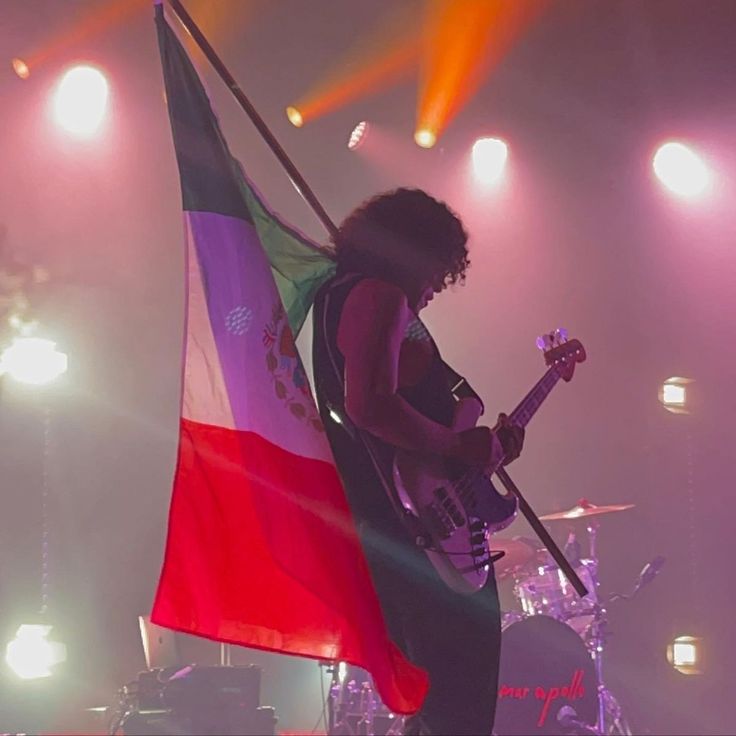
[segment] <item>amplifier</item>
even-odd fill
[[[176,709],[199,708],[203,707],[224,708],[235,707],[247,710],[255,710],[260,704],[261,669],[255,665],[237,666],[206,666],[192,665],[181,670],[170,677],[163,687],[162,699],[165,707]]]
[[[133,697],[128,699],[127,713],[121,725],[126,736],[137,734],[274,734],[277,720],[273,708],[260,707],[261,668],[254,666],[208,666],[190,665],[182,668],[170,668],[144,671],[139,674]]]
[[[259,707],[255,711],[231,710],[216,712],[207,712],[185,716],[175,712],[159,711],[133,711],[127,714],[115,732],[128,736],[195,736],[275,736],[277,720],[273,707]]]

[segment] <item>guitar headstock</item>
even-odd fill
[[[576,364],[584,362],[587,356],[584,348],[578,339],[569,340],[566,328],[559,328],[552,332],[544,334],[537,338],[536,343],[537,347],[544,352],[545,363],[549,366],[555,368],[564,381],[569,382],[573,376]]]

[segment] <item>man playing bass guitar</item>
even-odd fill
[[[315,302],[313,362],[319,408],[349,500],[390,635],[409,658],[430,673],[430,689],[421,712],[407,721],[407,734],[491,734],[495,709],[500,647],[500,612],[493,571],[479,592],[464,596],[445,585],[417,542],[416,532],[405,522],[391,482],[392,460],[398,449],[480,470],[517,458],[523,446],[523,430],[508,423],[502,414],[493,430],[485,425],[458,431],[455,418],[461,413],[477,419],[483,412],[482,402],[462,379],[444,363],[434,342],[417,315],[436,294],[463,279],[469,264],[466,233],[460,220],[447,206],[419,190],[401,189],[371,198],[346,218],[334,239],[337,263],[337,275],[320,289]]]

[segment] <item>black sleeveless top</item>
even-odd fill
[[[483,592],[469,597],[454,592],[442,581],[427,556],[416,544],[410,528],[400,516],[400,507],[392,494],[391,473],[394,448],[374,437],[352,426],[344,411],[344,360],[337,347],[337,332],[343,306],[351,290],[364,276],[357,274],[337,275],[319,290],[314,303],[313,364],[316,395],[320,412],[346,492],[391,638],[412,659],[436,675],[432,659],[436,640],[453,640],[443,628],[448,620],[479,646],[496,651],[500,620],[493,576]],[[478,396],[469,388],[457,392],[458,375],[444,363],[428,331],[418,317],[408,325],[399,360],[400,385],[399,393],[418,411],[438,423],[451,426],[456,400],[454,394]],[[489,666],[485,661],[472,663],[471,671],[479,671]],[[437,620],[435,624],[427,623],[427,617]],[[430,651],[429,660],[421,653]]]
[[[348,274],[335,277],[321,288],[315,298],[314,312],[313,360],[316,393],[322,419],[357,522],[379,523],[394,522],[397,514],[383,485],[391,476],[391,463],[394,449],[382,441],[351,426],[344,410],[344,360],[337,346],[337,332],[343,306],[352,288],[365,277],[358,274]],[[428,418],[446,426],[451,426],[456,400],[453,396],[447,371],[435,343],[420,319],[416,317],[409,323],[401,349],[399,394],[415,409]],[[372,458],[366,448],[366,443],[370,446]]]

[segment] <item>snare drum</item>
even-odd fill
[[[540,565],[533,571],[522,575],[515,580],[514,593],[519,601],[523,611],[527,616],[546,615],[566,623],[582,636],[587,630],[593,619],[594,608],[597,600],[595,564],[593,560],[583,559],[575,569],[589,593],[582,599],[569,582],[560,568],[553,563]]]

